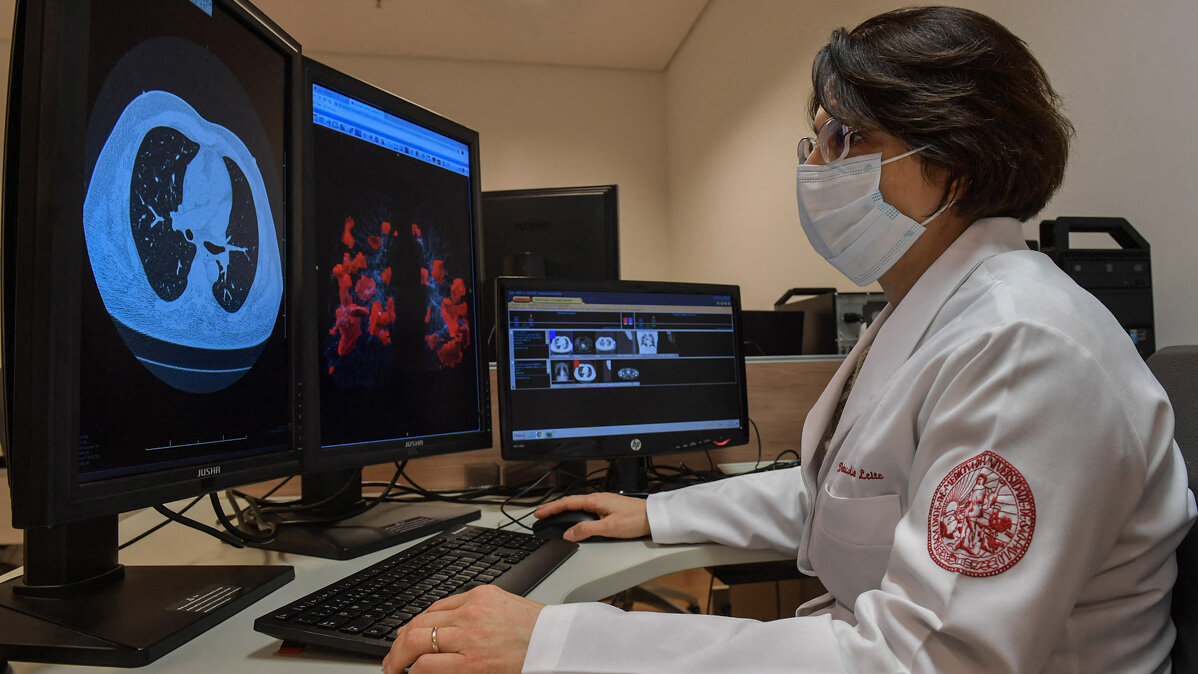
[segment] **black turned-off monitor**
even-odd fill
[[[118,560],[117,513],[296,472],[291,340],[295,329],[288,274],[297,185],[292,104],[300,47],[248,3],[232,0],[21,0],[17,5],[6,134],[3,235],[4,442],[12,491],[14,524],[25,531],[25,576],[0,585],[0,659],[134,666],[154,660],[290,580],[291,567],[123,567]]]
[[[608,489],[624,493],[644,493],[646,461],[656,455],[695,451],[746,443],[748,436],[747,392],[739,322],[740,300],[737,286],[625,281],[573,282],[542,279],[500,278],[497,283],[498,374],[502,455],[505,460],[558,461],[581,459],[610,460]]]
[[[584,186],[488,191],[482,193],[482,207],[484,254],[485,332],[488,357],[494,359],[496,342],[492,331],[494,283],[499,276],[511,276],[579,280],[615,280],[620,278],[619,243],[618,190],[616,185]]]
[[[478,134],[462,125],[315,61],[305,59],[304,189],[304,307],[308,338],[303,341],[304,381],[315,384],[303,393],[304,425],[303,509],[277,517],[278,537],[271,548],[331,558],[353,557],[478,518],[478,509],[446,505],[373,504],[362,496],[361,469],[365,466],[491,446],[489,375],[479,347],[478,234]]]
[[[619,269],[617,185],[588,186],[487,191],[481,195],[486,248],[484,266],[489,282],[502,275],[594,280],[618,278]]]

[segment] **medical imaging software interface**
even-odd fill
[[[724,295],[697,295],[632,292],[571,292],[508,290],[505,300],[508,357],[511,363],[511,440],[518,442],[739,428],[740,405],[732,297]]]
[[[480,364],[474,347],[476,314],[471,208],[472,180],[468,145],[324,85],[313,82],[314,219],[319,299],[317,336],[320,342],[321,445],[335,447],[480,430],[483,399],[477,383]]]
[[[284,297],[287,57],[258,38],[220,7],[153,0],[96,0],[92,5],[86,58],[88,115],[85,139],[85,195],[78,236],[83,238],[78,476],[81,482],[285,449],[289,442],[289,376]],[[174,26],[173,35],[162,35],[161,26]]]

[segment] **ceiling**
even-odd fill
[[[519,63],[664,71],[710,0],[253,0],[256,5],[302,44],[306,53],[319,54],[380,55],[397,57],[476,60]]]
[[[466,60],[664,71],[711,0],[249,0],[301,43],[306,53]],[[0,0],[0,43],[9,41],[16,0]]]

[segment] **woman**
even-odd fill
[[[945,672],[1166,672],[1173,635],[1168,600],[1176,569],[1173,551],[1196,516],[1182,460],[1172,440],[1172,414],[1167,399],[1110,313],[1041,255],[1026,249],[1019,224],[1039,212],[1062,181],[1071,129],[1043,70],[1019,39],[985,16],[959,8],[895,10],[834,34],[813,65],[815,137],[801,141],[797,186],[800,222],[816,250],[857,284],[879,281],[890,304],[860,341],[805,420],[801,469],[740,477],[636,500],[606,494],[569,497],[538,509],[538,517],[574,508],[598,512],[602,519],[574,526],[566,538],[646,536],[663,543],[703,541],[792,552],[801,571],[819,576],[830,593],[799,608],[796,617],[766,623],[725,617],[628,613],[598,603],[545,607],[488,587],[441,601],[402,629],[383,669],[392,673],[415,661],[412,672]]]

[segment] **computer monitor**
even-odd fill
[[[3,229],[4,430],[15,525],[25,531],[24,577],[0,586],[0,659],[134,666],[152,661],[281,585],[295,575],[291,567],[123,567],[118,560],[117,513],[299,471],[293,436],[287,271],[295,185],[291,96],[299,65],[299,46],[248,3],[238,0],[22,0],[17,3],[6,135]]]
[[[605,459],[610,461],[608,489],[624,493],[643,493],[646,488],[644,468],[648,458],[662,454],[696,451],[746,443],[748,436],[747,390],[739,320],[740,307],[739,288],[728,285],[621,281],[581,282],[503,277],[497,283],[498,380],[502,455],[505,460],[544,460]]]
[[[304,459],[302,509],[276,517],[282,525],[272,548],[331,558],[353,557],[479,517],[479,510],[460,506],[377,503],[362,497],[361,470],[364,466],[492,446],[488,370],[478,342],[478,133],[455,122],[320,63],[305,58],[304,174],[304,305],[306,330],[301,365],[304,371]]]
[[[755,310],[743,310],[741,316],[745,356],[784,356],[801,355],[803,343],[804,313],[799,311]]]
[[[492,322],[494,315],[494,282],[500,276],[513,276],[581,280],[615,280],[620,278],[618,210],[618,190],[616,185],[588,186],[488,191],[482,193],[484,258],[485,332],[488,359],[495,358],[495,342]]]

